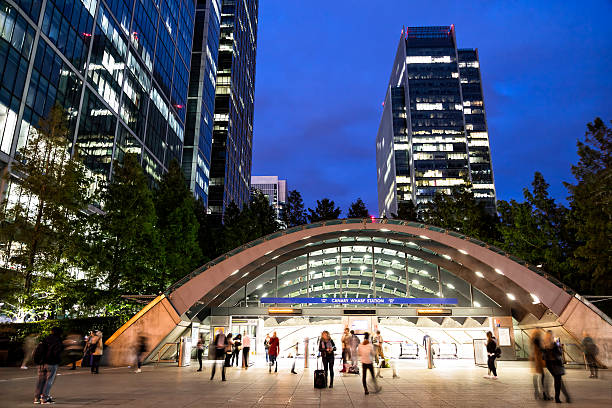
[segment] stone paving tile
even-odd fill
[[[228,370],[228,381],[222,383],[219,377],[210,382],[210,365],[200,374],[192,367],[145,366],[143,373],[137,375],[127,368],[102,370],[100,376],[92,376],[83,370],[71,372],[61,369],[52,393],[58,400],[58,405],[68,408],[88,406],[171,407],[239,408],[273,406],[277,408],[324,408],[379,407],[383,408],[416,407],[489,408],[493,405],[502,408],[528,407],[538,408],[552,405],[533,400],[531,375],[527,364],[518,362],[499,362],[500,381],[483,380],[484,369],[464,362],[446,362],[433,370],[424,369],[417,361],[400,365],[400,379],[393,379],[389,370],[383,370],[384,379],[378,379],[384,390],[378,394],[364,395],[360,376],[336,374],[333,389],[314,390],[312,370],[291,376],[286,369],[271,375],[263,368],[256,368],[245,371],[236,369]],[[565,381],[577,407],[612,408],[612,373],[602,371],[603,379],[589,380],[584,370],[568,369]],[[22,371],[10,368],[0,368],[0,407],[30,407],[36,374],[35,370]]]

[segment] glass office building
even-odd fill
[[[126,153],[137,153],[153,186],[157,183],[172,159],[182,160],[190,61],[195,11],[195,0],[24,0],[10,1],[0,0],[0,163],[4,168],[27,141],[31,129],[58,102],[68,113],[73,153],[77,151],[90,170],[101,177],[110,177],[114,158],[120,161]]]
[[[190,73],[184,148],[182,165],[189,187],[197,199],[201,199],[206,207],[208,198],[214,110],[220,23],[220,0],[197,0]]]
[[[254,91],[258,14],[258,0],[248,0],[237,2],[233,0],[221,0],[221,21],[214,116],[208,209],[215,214],[222,214],[226,206],[233,201],[240,207],[248,202],[250,197],[250,188],[253,128]]]
[[[267,197],[271,206],[276,210],[277,220],[282,223],[282,219],[285,211],[288,199],[287,180],[279,180],[278,176],[251,176],[251,194],[258,190]]]
[[[381,216],[396,214],[399,202],[412,200],[417,205],[430,201],[437,192],[450,193],[453,187],[470,182],[476,197],[484,203],[489,211],[495,211],[495,194],[477,50],[457,50],[454,26],[437,26],[433,27],[409,27],[403,30],[383,105],[383,112],[376,141],[377,157],[377,175],[379,210]]]

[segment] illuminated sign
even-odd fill
[[[452,315],[452,309],[436,308],[429,308],[425,309],[417,309],[417,315],[420,316],[447,316]]]
[[[403,298],[399,297],[395,298],[322,298],[302,297],[284,298],[262,297],[259,303],[266,304],[366,304],[370,305],[375,304],[410,304],[433,305],[454,305],[458,304],[457,298]]]
[[[302,314],[302,310],[288,307],[272,307],[268,308],[268,314],[273,315],[300,315]]]

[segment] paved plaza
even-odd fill
[[[203,372],[196,372],[196,367],[145,366],[142,373],[136,374],[130,368],[103,368],[98,376],[90,375],[86,368],[72,371],[62,368],[52,391],[59,407],[97,406],[162,407],[231,407],[235,408],[258,407],[327,407],[331,408],[358,407],[520,407],[553,406],[552,402],[537,402],[533,400],[532,382],[528,362],[498,362],[500,379],[496,381],[484,379],[487,370],[466,361],[437,361],[437,368],[430,370],[423,368],[424,361],[401,361],[398,365],[400,379],[393,379],[391,369],[383,369],[382,390],[379,394],[364,395],[360,376],[336,374],[334,389],[313,389],[313,367],[306,371],[300,366],[298,375],[291,375],[286,361],[282,363],[277,374],[269,374],[261,364],[246,371],[236,368],[228,369],[228,381],[221,383],[219,373],[214,381],[210,381],[210,366],[206,366]],[[590,380],[585,369],[568,369],[565,379],[575,407],[612,407],[612,373],[603,371],[600,380]],[[21,407],[32,406],[36,372],[34,369],[2,368],[0,372],[0,407]]]

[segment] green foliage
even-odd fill
[[[347,216],[349,218],[369,218],[369,213],[364,202],[363,202],[361,198],[358,198],[357,200],[350,205]]]
[[[305,224],[308,222],[302,197],[300,193],[296,190],[291,190],[288,195],[288,199],[283,216],[283,221],[288,228],[289,228]]]
[[[338,219],[341,213],[341,209],[338,207],[336,207],[334,201],[327,198],[321,200],[317,200],[317,205],[315,209],[308,209],[309,213],[308,218],[311,223],[328,220]]]
[[[526,201],[519,203],[513,199],[509,202],[499,201],[498,206],[501,221],[499,228],[501,235],[500,247],[506,251],[525,260],[534,265],[542,265],[543,269],[562,279],[567,278],[568,265],[566,261],[568,255],[567,250],[569,246],[565,239],[568,235],[566,222],[568,210],[553,199],[549,197],[547,184],[541,173],[536,172],[532,184],[532,191],[524,189],[523,194]]]
[[[468,236],[487,242],[494,242],[498,239],[497,225],[498,221],[496,216],[491,214],[486,211],[484,204],[476,200],[469,186],[462,185],[454,187],[450,195],[438,193],[434,196],[433,200],[424,206],[423,219],[425,223],[452,230],[458,231]]]
[[[148,187],[146,178],[136,155],[127,154],[122,165],[115,162],[113,179],[101,195],[105,213],[90,216],[91,227],[89,261],[91,271],[100,284],[107,289],[107,295],[109,306],[118,301],[121,294],[150,294],[160,290],[160,276],[159,269],[164,261],[160,248],[159,232],[156,228],[157,219],[151,191]],[[111,311],[107,305],[106,312]]]
[[[579,160],[577,165],[572,166],[572,172],[576,180],[576,185],[565,183],[570,193],[569,197],[571,212],[570,223],[576,234],[577,243],[570,262],[572,267],[576,272],[576,279],[580,289],[590,294],[601,295],[612,295],[612,277],[610,273],[612,262],[612,171],[610,167],[612,160],[612,129],[605,124],[600,118],[596,118],[592,123],[587,124],[587,130],[584,141],[577,141]]]
[[[168,171],[162,178],[154,199],[157,218],[157,229],[160,240],[161,255],[160,273],[156,283],[158,291],[163,291],[171,284],[183,277],[202,263],[202,253],[198,241],[198,234],[199,226],[195,211],[196,202],[194,197],[188,188],[181,167],[177,161],[173,160],[170,164]]]
[[[419,216],[417,207],[412,200],[402,201],[404,200],[398,202],[398,214],[392,214],[392,218],[409,221],[421,221]]]
[[[16,304],[21,313],[36,314],[44,312],[55,312],[52,303],[57,300],[58,287],[70,276],[69,269],[82,238],[85,219],[83,211],[87,208],[89,179],[81,162],[75,157],[70,157],[69,135],[64,109],[55,105],[46,118],[41,119],[37,127],[30,133],[28,143],[19,151],[18,160],[12,166],[12,171],[18,178],[11,179],[11,195],[20,199],[10,203],[6,201],[2,203],[2,217],[0,221],[0,252],[2,256],[2,267],[13,271],[2,273],[9,276],[3,284],[3,298]]]

